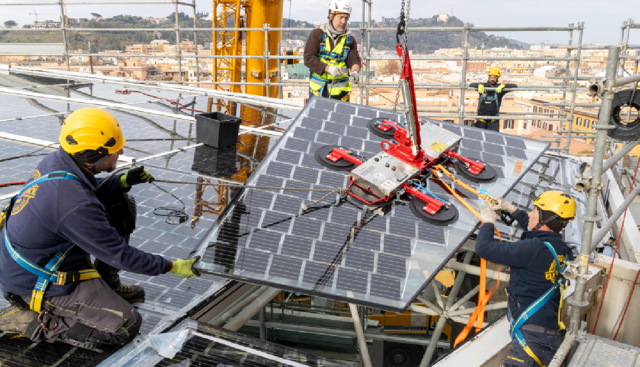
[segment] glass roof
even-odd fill
[[[333,189],[347,187],[348,173],[333,171],[315,161],[314,153],[320,146],[337,144],[352,149],[366,157],[371,157],[379,153],[382,139],[366,129],[367,123],[373,118],[381,117],[394,118],[388,111],[313,97],[292,123],[287,132],[268,153],[261,164],[247,181],[247,185],[278,188],[274,190],[246,189],[240,192],[194,251],[203,257],[199,266],[204,272],[253,283],[262,284],[394,311],[403,311],[478,225],[476,217],[448,194],[437,180],[429,181],[428,189],[457,207],[460,219],[447,226],[438,226],[424,222],[413,214],[404,200],[397,200],[387,210],[371,210],[352,198],[340,201],[333,195],[305,212],[301,206],[321,198],[327,192],[292,191],[279,188]],[[467,183],[493,196],[505,196],[547,148],[547,143],[445,123],[445,128],[463,136],[460,151],[462,155],[489,163],[497,172],[498,180],[488,183]],[[480,199],[461,187],[454,187],[477,211],[482,203]]]

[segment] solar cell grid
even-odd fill
[[[373,212],[353,198],[338,203],[334,194],[307,211],[302,211],[301,204],[324,197],[326,192],[313,192],[307,195],[285,191],[274,192],[246,189],[236,201],[246,206],[248,212],[259,211],[261,217],[246,228],[246,236],[224,236],[223,223],[217,225],[202,242],[218,244],[212,247],[202,245],[194,249],[196,253],[208,255],[201,266],[202,271],[257,283],[394,311],[403,311],[415,296],[477,226],[477,219],[438,184],[428,181],[428,188],[458,208],[459,220],[446,226],[431,225],[417,218],[404,203],[399,202],[387,210]],[[340,146],[362,152],[367,158],[381,151],[380,143],[383,139],[369,132],[366,125],[371,118],[390,113],[369,107],[311,98],[299,116],[295,118],[286,134],[278,141],[247,183],[266,183],[288,187],[336,189],[348,185],[347,172],[335,172],[316,163],[313,156],[319,147],[338,142]],[[544,143],[518,138],[530,153],[529,159],[507,156],[501,143],[506,142],[508,148],[517,148],[518,143],[471,128],[444,124],[447,128],[464,136],[460,154],[482,161],[485,155],[500,177],[496,182],[476,183],[463,180],[477,189],[483,189],[493,196],[501,196],[507,193],[548,146]],[[476,196],[457,185],[456,189],[477,211],[482,203]],[[322,130],[304,127],[311,119],[322,120]],[[211,262],[217,246],[225,264]],[[524,164],[518,173],[515,168],[518,159]],[[257,221],[263,229],[256,232]],[[219,237],[225,237],[221,248]],[[338,135],[334,131],[343,131],[345,135]],[[287,259],[292,266],[286,269]]]

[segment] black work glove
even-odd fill
[[[149,172],[145,170],[143,166],[139,166],[131,169],[121,176],[119,180],[120,184],[123,188],[128,188],[134,185],[147,182],[153,182],[154,178]]]

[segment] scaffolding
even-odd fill
[[[581,217],[585,222],[580,256],[575,265],[577,269],[573,279],[577,281],[577,287],[569,302],[572,306],[571,330],[580,330],[581,309],[590,303],[584,300],[588,256],[627,208],[632,200],[640,191],[637,185],[625,201],[593,235],[594,223],[600,220],[596,215],[597,200],[601,187],[601,176],[607,170],[613,168],[635,145],[625,144],[621,148],[607,136],[612,96],[616,88],[639,82],[638,67],[640,57],[631,55],[629,51],[640,48],[630,46],[629,42],[631,29],[640,29],[630,18],[621,25],[620,44],[612,46],[583,46],[584,23],[570,24],[565,27],[474,27],[468,23],[461,27],[407,27],[410,33],[460,32],[465,40],[461,56],[412,56],[412,60],[460,61],[462,65],[461,80],[459,84],[438,84],[416,83],[416,89],[450,89],[459,91],[461,102],[456,110],[436,113],[432,110],[421,111],[420,116],[457,119],[460,125],[467,119],[484,118],[465,110],[465,92],[473,90],[467,86],[469,61],[497,61],[502,60],[564,62],[566,73],[560,88],[543,86],[521,87],[517,91],[535,91],[562,92],[561,102],[548,104],[560,108],[557,113],[530,112],[506,113],[492,119],[512,119],[520,114],[525,119],[561,122],[557,134],[545,136],[556,138],[557,146],[550,149],[568,153],[571,139],[589,137],[596,139],[591,175],[582,177],[582,181],[590,181],[586,211]],[[311,31],[311,28],[272,28],[266,25],[262,28],[225,28],[221,22],[213,28],[198,28],[196,20],[196,2],[164,1],[90,2],[59,0],[55,2],[4,2],[1,6],[49,5],[59,7],[61,20],[67,19],[66,6],[81,5],[143,4],[150,5],[174,5],[176,17],[175,23],[176,51],[174,56],[178,65],[178,79],[176,83],[151,84],[134,80],[71,72],[70,58],[78,56],[132,58],[172,57],[168,55],[77,53],[70,52],[67,35],[76,32],[156,32],[162,28],[69,28],[62,20],[59,29],[6,29],[12,32],[61,32],[64,52],[48,55],[63,58],[68,72],[60,72],[12,66],[5,69],[33,75],[52,76],[91,83],[99,82],[159,89],[172,92],[206,96],[253,106],[300,110],[301,104],[265,97],[250,97],[221,90],[220,86],[229,85],[239,88],[249,85],[284,86],[305,87],[306,83],[286,81],[271,82],[267,74],[263,83],[216,81],[201,81],[199,71],[195,81],[184,81],[183,76],[183,59],[213,59],[216,72],[235,73],[238,63],[229,63],[234,60],[263,59],[267,66],[270,59],[286,60],[303,58],[295,55],[272,55],[268,53],[269,31]],[[567,49],[565,57],[528,57],[470,56],[469,38],[473,32],[568,32],[568,44],[553,47]],[[479,268],[469,265],[473,251],[466,251],[463,262],[451,262],[449,267],[459,271],[447,300],[443,299],[435,288],[436,304],[418,296],[418,300],[426,306],[410,305],[410,311],[440,317],[423,358],[420,366],[427,366],[435,353],[441,333],[447,320],[460,321],[463,315],[471,314],[475,309],[460,309],[461,305],[477,293],[477,288],[455,302],[467,273],[479,273]],[[224,35],[234,33],[236,41],[240,32],[260,31],[265,33],[266,51],[263,56],[251,56],[226,54],[198,55],[197,47],[194,55],[183,54],[180,49],[180,37],[183,32],[192,32],[197,40],[197,32],[217,32]],[[580,76],[581,52],[586,49],[608,50],[607,71],[603,80],[594,80],[593,85],[602,87],[602,103],[576,103],[579,82],[595,78]],[[362,104],[369,104],[371,92],[377,88],[396,87],[396,83],[379,83],[371,80],[371,61],[398,59],[393,57],[376,57],[371,54],[371,32],[395,32],[396,28],[376,28],[372,26],[371,0],[363,0],[361,31],[364,39],[361,54],[365,64],[365,74],[358,86]],[[49,99],[70,103],[89,104],[194,123],[195,119],[191,116],[152,110],[129,105],[69,98],[69,87],[66,97],[46,95],[15,88],[0,88],[0,92],[28,98]],[[595,132],[577,132],[572,130],[576,107],[600,107],[600,116]],[[177,15],[180,6],[191,7],[194,15],[194,28],[180,27]],[[629,59],[634,61],[633,75],[625,76],[619,61]],[[273,298],[270,292],[263,301],[251,305],[246,314],[254,314]],[[364,339],[356,310],[352,309],[356,331],[355,335],[362,344]],[[244,131],[278,137],[279,133],[259,128],[253,129],[243,127]],[[197,147],[197,145],[143,158],[136,163]],[[507,303],[494,303],[485,309],[504,309]],[[275,323],[268,325],[261,321],[261,327],[279,327]],[[28,141],[44,147],[52,143]],[[497,273],[489,271],[487,277],[497,277]],[[566,138],[566,143],[561,146],[560,138]],[[217,213],[221,208],[207,208]],[[509,277],[505,274],[501,274],[502,280]],[[199,88],[207,85],[215,89]]]
[[[31,28],[17,28],[4,30],[10,32],[59,32],[62,37],[63,52],[46,54],[53,57],[61,57],[64,61],[67,71],[71,70],[70,58],[77,57],[149,58],[175,58],[178,68],[177,80],[169,83],[209,86],[221,91],[227,85],[232,92],[240,92],[240,88],[253,85],[287,87],[307,87],[307,82],[282,81],[279,73],[278,82],[273,83],[267,74],[262,83],[239,81],[240,61],[252,59],[264,59],[266,70],[270,60],[302,60],[302,55],[273,55],[268,51],[270,42],[269,31],[310,31],[314,28],[273,28],[266,24],[261,28],[226,27],[229,20],[225,14],[233,14],[234,25],[242,25],[241,10],[243,6],[240,0],[214,0],[214,9],[220,8],[220,14],[214,14],[213,28],[197,28],[196,0],[190,2],[174,0],[152,1],[87,2],[67,0],[28,2],[2,2],[0,6],[17,6],[40,5],[58,6],[60,13],[60,28],[35,29]],[[462,34],[464,41],[461,56],[412,56],[412,60],[456,61],[462,64],[460,84],[415,83],[416,89],[458,90],[460,97],[457,109],[448,111],[440,109],[419,110],[420,116],[441,119],[457,120],[462,125],[466,119],[489,118],[496,120],[512,120],[518,116],[524,122],[541,121],[558,122],[559,128],[556,134],[542,136],[546,138],[555,138],[556,146],[549,148],[568,153],[572,138],[595,138],[596,132],[573,131],[572,126],[576,107],[596,107],[600,104],[575,103],[579,81],[590,80],[594,78],[580,76],[580,66],[581,54],[584,49],[606,49],[605,46],[583,46],[584,23],[572,23],[565,27],[475,27],[468,23],[461,27],[411,27],[409,21],[408,32],[415,33],[453,32]],[[558,108],[558,113],[528,112],[504,112],[499,116],[479,116],[473,111],[465,111],[466,92],[474,90],[468,87],[468,63],[475,61],[539,61],[559,64],[564,63],[565,77],[552,77],[562,81],[562,86],[520,86],[517,91],[546,92],[562,92],[561,102],[546,104]],[[150,5],[174,5],[175,21],[172,28],[76,28],[67,26],[66,6],[99,5],[122,5],[127,4]],[[566,49],[565,57],[529,57],[470,55],[470,35],[475,32],[565,32],[569,35],[567,44],[552,47]],[[92,32],[157,32],[162,30],[175,32],[175,55],[158,55],[134,53],[118,54],[71,52],[69,48],[68,36],[73,33]],[[397,87],[397,83],[376,82],[371,79],[371,61],[398,60],[393,56],[374,56],[371,52],[371,33],[376,32],[396,32],[395,28],[374,27],[372,20],[372,4],[370,0],[362,0],[362,20],[358,29],[363,37],[361,55],[365,71],[358,87],[362,103],[369,105],[372,91],[378,88]],[[240,55],[242,34],[249,31],[264,32],[267,51],[262,55]],[[639,27],[630,19],[622,23],[620,39],[621,59],[635,59],[636,71],[639,57],[629,55],[629,50],[638,48],[629,45],[630,30]],[[212,55],[198,55],[197,32],[212,32],[214,39],[212,46]],[[213,60],[214,81],[200,81],[200,59]],[[196,45],[194,54],[184,54],[180,46],[181,36],[187,32],[192,33]],[[194,18],[192,28],[181,27],[177,14],[182,6],[190,8]],[[184,80],[185,71],[184,60],[195,60],[196,66],[195,80]],[[219,99],[216,104],[230,110],[234,105]],[[22,55],[12,52],[14,56],[31,56],[37,52]],[[561,138],[567,140],[562,145]]]

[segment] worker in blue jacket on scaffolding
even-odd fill
[[[185,278],[199,275],[192,265],[198,258],[170,261],[160,256],[144,252],[129,245],[127,239],[136,224],[119,225],[120,220],[135,222],[135,209],[123,216],[113,212],[111,205],[128,192],[133,185],[152,181],[154,177],[140,166],[106,179],[96,179],[95,175],[101,172],[114,172],[118,157],[122,154],[125,141],[119,122],[107,111],[94,108],[81,108],[69,115],[63,123],[59,140],[61,148],[49,154],[41,161],[24,187],[3,210],[0,237],[0,290],[11,305],[0,310],[0,332],[26,337],[34,341],[44,340],[52,342],[59,338],[75,346],[83,348],[100,348],[111,345],[125,345],[136,337],[142,323],[142,317],[130,303],[145,297],[142,287],[121,285],[117,272],[121,270],[153,276],[169,272]],[[89,256],[94,256],[97,260],[92,264]]]
[[[573,258],[572,250],[563,240],[561,232],[576,213],[576,202],[571,196],[561,191],[545,191],[533,202],[534,210],[528,214],[503,198],[495,198],[497,204],[492,207],[484,207],[480,212],[480,218],[483,223],[477,236],[476,253],[487,261],[511,267],[510,281],[506,290],[508,295],[508,312],[512,342],[504,366],[547,366],[563,341],[565,327],[561,320],[561,309],[564,290],[567,286],[562,275],[565,266],[565,262]],[[497,218],[496,211],[505,211],[512,214],[524,231],[519,242],[502,242],[494,240],[494,229]]]
[[[499,116],[500,109],[503,98],[509,91],[503,89],[507,88],[513,89],[519,87],[515,84],[511,84],[499,83],[500,71],[498,68],[494,67],[490,69],[488,76],[488,81],[485,83],[472,83],[468,86],[472,88],[477,88],[479,95],[477,114],[479,116]],[[500,131],[500,119],[486,119],[478,118],[473,127],[487,130],[496,131]],[[496,88],[492,90],[488,90],[488,88]]]

